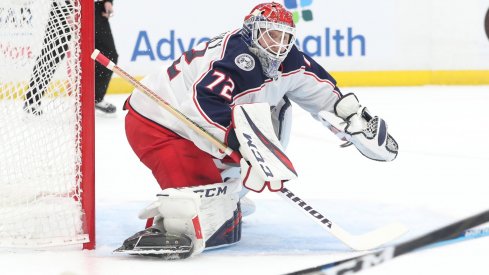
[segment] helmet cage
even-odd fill
[[[265,17],[261,15],[255,15],[250,17],[243,23],[242,36],[243,40],[247,43],[253,53],[258,56],[265,74],[269,77],[274,78],[278,77],[278,69],[280,65],[292,48],[296,39],[295,34],[296,30],[295,27],[281,22],[274,22],[270,21]],[[279,36],[272,36],[270,31],[279,31]],[[272,44],[267,44],[267,41],[272,41]],[[287,40],[286,38],[286,34],[290,34]],[[258,42],[262,41],[263,45]]]
[[[276,60],[283,61],[292,48],[292,47],[295,42],[295,28],[281,23],[272,22],[265,20],[261,21],[255,21],[252,25],[252,39],[251,37],[252,46],[256,48],[265,53],[271,58]],[[276,34],[272,35],[271,34],[272,31],[278,32],[278,37]],[[286,37],[288,33],[288,37]]]

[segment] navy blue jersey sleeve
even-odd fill
[[[232,92],[235,87],[234,82],[230,76],[229,72],[222,69],[213,69],[207,73],[203,79],[196,85],[196,99],[201,109],[210,120],[226,128],[229,126],[231,117],[230,113],[231,111],[230,103],[232,102]]]

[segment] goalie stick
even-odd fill
[[[448,245],[462,236],[466,236],[467,239],[471,239],[471,234],[476,234],[477,230],[471,231],[469,229],[482,224],[489,222],[489,210],[483,212],[443,227],[413,239],[369,253],[359,256],[298,271],[286,274],[289,275],[303,275],[312,274],[316,275],[320,274],[329,275],[352,274],[376,266],[392,259],[411,252],[420,248],[427,248],[432,245],[442,244],[446,241]],[[488,233],[488,228],[479,232],[480,236],[486,236]],[[472,235],[473,238],[477,235]]]
[[[378,247],[397,238],[408,231],[402,224],[394,224],[386,226],[365,234],[356,236],[349,233],[325,216],[314,209],[302,199],[296,196],[287,188],[283,188],[281,192],[275,192],[287,201],[295,206],[299,209],[306,215],[318,223],[335,237],[354,250],[370,250]],[[115,64],[102,54],[96,48],[90,57],[103,65],[107,68],[126,80],[160,105],[189,127],[220,149],[238,163],[240,162],[240,155],[208,132],[182,113],[173,107],[150,89],[137,80]]]
[[[349,233],[315,209],[287,188],[283,187],[281,191],[277,192],[280,196],[299,209],[306,213],[313,220],[351,248],[355,250],[370,250],[378,247],[401,236],[407,232],[407,229],[402,224],[398,223],[390,224],[369,232],[362,235],[353,235]]]

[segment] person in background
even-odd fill
[[[103,0],[101,1],[95,1],[95,48],[99,50],[116,63],[118,59],[118,53],[117,53],[110,25],[109,20],[113,15],[113,0]],[[116,107],[112,104],[104,100],[110,80],[112,75],[112,71],[97,63],[95,64],[95,107],[97,111],[107,114],[114,114],[116,111]]]
[[[46,28],[44,34],[43,43],[41,52],[37,57],[31,76],[28,89],[25,96],[25,100],[23,108],[25,112],[38,116],[44,114],[41,105],[41,99],[44,95],[51,80],[59,64],[64,58],[68,49],[68,43],[71,39],[72,35],[72,29],[69,22],[69,17],[73,10],[73,5],[68,1],[58,1],[54,0],[52,3]]]
[[[72,14],[74,4],[70,1],[65,1],[53,0],[47,25],[45,30],[41,52],[37,58],[31,76],[28,89],[25,95],[25,99],[23,108],[25,112],[38,116],[43,114],[41,100],[45,93],[59,65],[64,58],[69,48],[69,41],[71,40],[73,30],[69,18]],[[117,61],[118,56],[109,23],[109,19],[113,14],[112,0],[106,0],[102,1],[95,1],[95,47],[99,49],[105,54],[113,60]],[[108,85],[112,75],[111,71],[96,63],[95,74],[95,107],[98,112],[106,114],[114,114],[117,108],[112,104],[104,100]]]

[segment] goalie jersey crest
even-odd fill
[[[251,55],[244,53],[239,55],[235,58],[235,62],[237,66],[243,70],[248,71],[250,71],[254,69],[255,65],[255,60]]]

